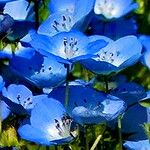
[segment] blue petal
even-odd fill
[[[128,140],[142,140],[147,138],[147,137],[144,132],[142,125],[144,123],[149,123],[150,121],[150,110],[149,108],[145,108],[141,106],[138,103],[137,105],[130,107],[124,115],[123,119],[122,120],[122,130],[124,133],[128,133],[130,136],[129,135]]]
[[[2,36],[0,37],[4,36],[2,35],[5,34],[10,31],[11,27],[13,26],[14,22],[13,18],[9,15],[7,14],[0,14],[0,33]]]
[[[92,42],[102,40],[103,40],[108,43],[110,43],[114,41],[108,37],[99,35],[93,35],[88,37],[91,43]]]
[[[5,83],[1,75],[0,76],[0,92],[1,92],[5,84]]]
[[[18,49],[20,50],[15,51],[15,55],[19,57],[27,58],[28,59],[32,58],[35,53],[35,50],[33,48],[27,47],[28,48],[23,47],[19,42],[18,44]]]
[[[111,38],[115,40],[117,40],[117,39],[127,35],[136,35],[137,31],[137,26],[136,22],[133,18],[129,19],[123,18],[119,18],[119,19],[108,22],[104,22],[100,20],[98,20],[95,16],[91,22],[91,31],[93,34],[97,34],[104,35]],[[97,25],[98,24],[100,25]]]
[[[33,126],[38,129],[43,130],[47,130],[49,126],[54,124],[55,123],[55,119],[60,120],[63,116],[64,115],[66,114],[66,110],[65,109],[61,103],[57,101],[52,98],[45,98],[36,105],[35,106],[31,113],[31,117],[30,119],[32,126]]]
[[[117,67],[109,63],[100,61],[97,61],[93,59],[88,59],[84,60],[80,60],[80,62],[83,66],[91,71],[96,74],[100,74],[107,75],[113,72],[117,72],[119,71]]]
[[[114,42],[109,44],[106,48],[105,50],[108,52],[117,53],[117,56],[114,57],[114,62],[112,64],[118,67],[119,66],[125,62],[126,61],[130,59],[130,58],[138,55],[138,59],[141,55],[142,46],[141,44],[135,36],[126,36],[122,38],[121,38]],[[127,63],[127,66],[132,65],[132,61],[129,63]],[[137,58],[136,61],[138,60]]]
[[[23,105],[24,101],[28,99],[28,98],[32,99],[32,95],[33,96],[31,91],[26,87],[24,85],[20,85],[13,84],[9,85],[7,88],[3,88],[2,94],[9,99],[15,103]]]
[[[63,62],[61,63],[66,62],[63,60],[68,59],[66,60],[74,59],[74,58],[86,55],[90,53],[90,54],[93,53],[87,50],[87,46],[89,41],[88,37],[83,34],[83,33],[76,31],[72,31],[70,32],[62,32],[56,35],[51,38],[47,36],[34,34],[32,37],[31,45],[38,51],[43,54],[47,56],[54,55],[55,55],[58,60],[58,57],[62,59]],[[103,41],[98,45],[102,47],[105,46],[106,42]],[[50,44],[47,44],[48,43]]]
[[[54,57],[45,57],[39,54],[40,53],[35,53],[35,55],[31,56],[33,57],[29,59],[21,57],[14,56],[10,63],[10,66],[13,71],[21,77],[26,79],[34,85],[35,85],[40,88],[53,87],[65,81],[66,77],[66,69],[64,65],[56,61]]]
[[[40,34],[44,34],[49,36],[53,36],[57,34],[58,33],[63,32],[67,31],[66,32],[71,30],[74,24],[74,19],[71,17],[73,17],[71,13],[67,12],[56,12],[58,13],[51,14],[48,19],[41,24],[38,30],[39,35]]]
[[[146,51],[150,51],[150,36],[142,35],[140,35],[139,39],[143,45],[146,50]]]
[[[116,118],[119,114],[123,112],[125,108],[125,103],[121,100],[117,98],[99,91],[99,92],[89,87],[87,87],[84,85],[75,84],[71,84],[69,87],[69,103],[67,109],[68,113],[72,116],[75,121],[81,124],[95,124],[99,123]],[[64,96],[65,90],[65,86],[63,86],[55,89],[48,95],[51,96],[57,99],[63,103],[64,103],[65,95]],[[86,95],[84,94],[87,93]]]
[[[47,137],[47,135],[44,131],[43,129],[43,131],[39,129],[35,128],[30,125],[26,124],[28,125],[21,126],[18,130],[18,134],[19,132],[20,137],[26,140],[33,141],[33,142],[38,143],[44,145],[50,145],[52,144]]]
[[[74,14],[75,22],[76,22],[82,19],[86,16],[92,11],[94,4],[95,0],[83,0],[85,1],[81,0],[78,0],[77,2],[76,0]],[[87,19],[89,19],[88,17]]]
[[[150,36],[141,35],[139,39],[143,45],[144,49],[144,50],[143,57],[142,55],[140,62],[141,60],[141,63],[150,69],[150,60],[149,62],[150,58]]]
[[[35,22],[30,22],[32,21],[23,20],[25,21],[15,21],[14,25],[12,27],[12,33],[11,33],[6,37],[10,40],[13,41],[21,38],[26,35],[29,31],[29,30],[33,30],[35,27]]]
[[[75,7],[74,9],[75,5],[75,0],[60,0],[62,1],[58,0],[51,0],[49,4],[49,8],[51,13],[59,12],[66,11],[70,12],[74,12],[74,11]]]
[[[25,0],[19,0],[15,1],[6,3],[6,5],[5,5],[3,13],[5,13],[11,15],[11,17],[12,17],[16,20],[24,20],[26,19],[29,12],[32,6],[30,5],[29,7],[29,3]]]
[[[0,101],[0,106],[1,110],[0,108],[1,112],[1,116],[0,116],[2,120],[2,121],[7,118],[10,113],[10,110],[8,106],[4,101]]]
[[[137,141],[127,141],[124,143],[124,147],[128,149],[129,150],[149,150],[150,149],[150,145],[149,140],[141,140]]]
[[[126,105],[131,105],[138,101],[139,100],[145,97],[146,97],[146,93],[144,87],[141,86],[133,82],[128,82],[130,83],[124,83],[120,84],[117,88],[114,89],[109,93],[120,98],[124,100],[126,100],[124,101],[128,104]]]

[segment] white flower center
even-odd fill
[[[60,56],[66,59],[70,59],[74,57],[79,56],[79,52],[78,43],[77,39],[72,37],[68,39],[69,38],[64,37],[61,48],[59,51]]]
[[[105,16],[107,18],[112,18],[115,13],[115,9],[114,4],[112,1],[114,0],[96,0],[95,6],[94,9],[95,14],[99,14],[97,15],[101,14]]]
[[[71,129],[72,119],[71,119],[66,116],[63,117],[59,120],[55,119],[54,122],[54,124],[50,125],[47,130],[48,131],[48,135],[51,141],[52,140],[57,140],[66,138],[70,137],[75,138],[77,136],[77,132],[75,131],[71,131]]]

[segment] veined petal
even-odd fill
[[[44,21],[40,26],[38,30],[38,33],[41,34],[47,35],[49,36],[53,36],[57,34],[58,33],[63,32],[67,31],[66,32],[71,30],[74,24],[74,19],[72,15],[73,14],[65,11],[61,12],[63,11],[59,12],[57,12],[50,15],[49,18]]]

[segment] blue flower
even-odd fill
[[[118,41],[111,42],[105,47],[99,50],[99,52],[97,52],[97,55],[87,60],[80,60],[81,64],[87,68],[88,69],[97,74],[100,74],[107,75],[113,72],[117,72],[130,66],[135,64],[139,59],[141,56],[142,45],[141,44],[135,36],[126,36],[116,40]],[[92,51],[92,46],[91,49]]]
[[[30,29],[34,28],[34,20],[35,22],[34,15],[33,6],[32,2],[31,4],[25,0],[18,0],[16,1],[12,1],[5,4],[7,5],[5,5],[3,13],[5,14],[9,14],[15,21],[15,22],[12,28],[12,34],[10,33],[7,37],[8,39],[13,40],[17,39],[26,35]]]
[[[125,110],[126,107],[124,101],[123,101],[120,99],[111,95],[108,95],[102,92],[94,90],[93,88],[89,87],[85,84],[82,85],[78,82],[71,82],[69,86],[69,103],[67,109],[68,112],[71,117],[78,123],[83,125],[86,124],[96,124],[111,120],[115,118],[121,113]],[[53,97],[59,100],[63,103],[64,103],[65,95],[65,86],[60,86],[52,91],[49,95],[51,97]]]
[[[128,149],[126,150],[149,150],[150,149],[150,145],[149,140],[141,140],[137,141],[127,141],[124,143],[124,147]]]
[[[71,63],[84,59],[88,58],[92,56],[98,51],[102,48],[107,45],[107,41],[106,43],[105,38],[98,40],[93,38],[91,39],[82,33],[78,31],[72,31],[68,32],[62,32],[52,37],[47,36],[43,35],[37,34],[36,33],[31,35],[32,40],[30,43],[36,50],[46,56],[49,56],[54,55],[57,59],[59,61],[63,63]],[[91,46],[96,47],[96,48],[91,49]]]
[[[122,121],[122,132],[127,134],[129,135],[128,140],[142,140],[147,139],[147,137],[142,126],[145,123],[150,123],[150,108],[146,108],[141,106],[137,103],[137,104],[130,107],[129,107],[127,111],[124,115]]]
[[[50,88],[58,85],[65,81],[66,77],[66,69],[64,65],[60,63],[53,57],[52,56],[46,57],[34,51],[34,49],[27,47],[29,48],[23,48],[16,52],[16,53],[10,61],[10,67],[14,72],[14,73],[23,78],[24,78],[31,83],[36,86],[40,88]]]
[[[36,143],[51,146],[49,145],[54,145],[67,143],[73,140],[76,136],[76,131],[71,129],[72,119],[71,119],[67,116],[65,108],[62,105],[62,104],[54,99],[50,98],[44,98],[43,100],[36,104],[31,113],[30,124],[26,124],[22,126],[18,129],[18,132],[21,137],[22,138]]]
[[[71,0],[73,1],[67,0],[60,0],[62,1],[57,0],[54,0],[50,1],[50,8],[51,14],[48,19],[41,24],[38,30],[38,33],[41,34],[45,34],[51,36],[53,36],[58,33],[65,31],[69,31],[72,29],[78,29],[85,30],[88,25],[88,23],[91,17],[89,16],[91,11],[92,11],[94,3],[94,0]]]
[[[140,85],[133,82],[127,82],[119,84],[116,88],[110,91],[110,94],[120,98],[124,100],[127,104],[129,106],[142,99],[146,97],[147,95],[145,91],[144,87],[143,87]]]
[[[96,15],[101,15],[107,19],[110,19],[119,18],[125,15],[131,11],[138,8],[138,4],[137,3],[133,3],[133,0],[96,0],[94,8],[94,11]]]
[[[137,26],[136,22],[133,18],[129,19],[124,18],[120,18],[116,20],[114,20],[107,22],[102,21],[95,17],[94,17],[92,21],[91,22],[91,30],[92,34],[95,34],[104,35],[108,37],[114,39],[112,40],[116,40],[124,36],[131,35],[136,35],[137,31]]]
[[[143,56],[142,55],[141,60],[142,64],[143,64],[150,69],[150,60],[149,62],[150,58],[150,36],[142,35],[139,37],[139,39],[143,45],[144,49]]]
[[[19,85],[15,84],[11,84],[6,88],[4,87],[2,92],[3,98],[4,100],[12,111],[13,112],[19,114],[23,114],[30,113],[31,109],[32,110],[36,103],[37,103],[43,98],[47,97],[47,95],[41,95],[33,96],[32,92],[25,86],[20,84]]]

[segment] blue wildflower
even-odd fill
[[[57,145],[67,143],[73,140],[76,136],[76,131],[71,129],[72,119],[71,119],[67,116],[66,111],[62,104],[54,99],[50,98],[44,98],[43,100],[36,104],[31,113],[30,124],[26,124],[20,127],[18,130],[19,135],[24,139],[27,140],[37,143],[50,146],[51,145]]]
[[[150,60],[149,62],[150,58],[150,36],[142,35],[139,37],[139,39],[143,45],[144,49],[143,56],[142,55],[141,60],[142,64],[143,64],[150,69]]]
[[[30,113],[31,109],[32,110],[36,103],[37,103],[42,99],[40,98],[47,97],[46,95],[41,95],[33,96],[32,92],[25,86],[20,84],[19,85],[15,84],[10,84],[6,89],[4,86],[2,93],[3,97],[4,95],[4,100],[10,108],[12,111],[13,112],[19,114],[23,114]]]
[[[6,37],[10,40],[14,40],[17,39],[26,35],[30,29],[34,28],[34,21],[35,23],[34,15],[33,6],[32,2],[31,4],[25,0],[16,0],[18,1],[14,1],[6,3],[6,5],[5,5],[3,13],[8,14],[15,20],[15,22],[12,28],[12,33],[11,33]]]
[[[74,62],[91,57],[95,53],[108,44],[107,43],[105,40],[105,38],[98,40],[93,38],[91,39],[82,33],[78,31],[71,31],[69,32],[62,32],[52,37],[47,36],[38,34],[32,34],[32,40],[30,43],[36,50],[46,56],[49,56],[54,55],[57,59],[59,61],[63,63],[70,63]],[[91,47],[92,46],[95,48],[91,49]]]
[[[150,145],[149,140],[141,140],[137,141],[127,141],[124,143],[124,147],[128,149],[126,150],[149,150],[150,149]]]
[[[93,8],[94,2],[94,0],[71,0],[73,1],[67,0],[60,0],[62,1],[57,0],[53,0],[51,1],[50,2],[50,8],[51,14],[48,19],[41,24],[38,30],[38,33],[43,34],[50,35],[48,36],[53,36],[58,33],[66,31],[70,31],[72,29],[78,29],[85,30],[91,17],[89,17],[90,14]]]
[[[64,65],[60,63],[53,57],[52,56],[46,57],[34,51],[34,49],[27,47],[29,48],[24,48],[24,47],[21,49],[19,49],[10,61],[10,67],[14,73],[21,77],[25,79],[34,85],[40,88],[46,88],[46,87],[50,88],[56,86],[65,81],[66,77],[66,70],[67,70]]]
[[[85,84],[82,85],[78,82],[71,82],[69,86],[69,103],[67,109],[67,110],[69,114],[74,120],[80,124],[84,125],[85,124],[96,124],[111,120],[115,118],[121,113],[125,110],[125,102],[120,99],[111,95],[108,95],[102,92],[94,90],[94,89],[90,87]],[[64,103],[65,95],[65,86],[60,86],[53,90],[49,95],[51,97],[53,97],[59,100],[63,103]]]
[[[94,8],[94,11],[96,15],[101,15],[107,19],[110,19],[119,18],[125,15],[131,11],[138,8],[138,4],[133,2],[133,0],[96,0]]]
[[[138,39],[134,36],[126,36],[116,40],[118,41],[111,42],[105,47],[99,50],[99,52],[97,52],[97,55],[87,60],[80,60],[81,64],[82,64],[88,69],[97,74],[100,74],[107,75],[113,72],[117,72],[125,68],[134,64],[138,61],[141,56],[142,45],[141,44]],[[92,46],[91,49],[92,51]]]

